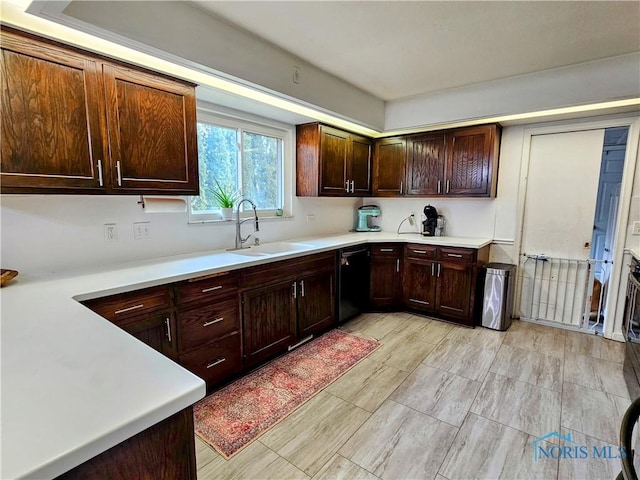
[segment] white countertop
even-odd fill
[[[195,277],[358,244],[382,242],[410,242],[472,248],[481,248],[491,243],[491,239],[454,237],[423,237],[418,234],[398,234],[383,232],[368,232],[291,240],[302,245],[296,251],[256,257],[240,255],[221,250],[140,261],[80,274],[46,279],[29,279],[27,275],[15,279],[1,290],[1,369],[2,415],[1,419],[2,459],[0,478],[47,478],[57,476],[203,398],[205,394],[205,382],[77,302],[78,301],[173,282]]]

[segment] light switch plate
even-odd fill
[[[640,235],[640,221],[634,221],[633,224],[632,234],[635,235]]]

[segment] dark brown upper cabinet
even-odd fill
[[[393,137],[376,140],[374,145],[373,166],[374,173],[373,186],[373,196],[400,196],[404,194],[405,190],[406,146],[406,137]]]
[[[297,125],[296,174],[296,196],[365,196],[371,194],[371,139],[317,123]]]
[[[444,194],[454,196],[495,197],[496,193],[499,149],[500,143],[500,129],[498,125],[494,124],[449,131],[446,135],[446,162]]]
[[[407,142],[407,188],[406,195],[476,197],[494,197],[496,193],[497,167],[500,139],[500,129],[497,124],[408,136]]]
[[[2,137],[0,150],[1,192],[5,193],[192,194],[199,194],[197,155],[195,85],[128,66],[67,46],[5,27],[0,33],[2,61],[0,67]]]
[[[425,196],[438,195],[443,193],[443,187],[445,168],[445,135],[442,133],[434,133],[432,134],[424,134],[408,137],[407,144],[407,195],[420,195]]]

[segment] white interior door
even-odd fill
[[[553,322],[578,327],[583,324],[583,312],[590,280],[589,257],[593,231],[604,135],[604,129],[537,135],[531,137],[521,242],[521,252],[530,255],[546,255],[546,260],[527,258],[520,264],[521,286],[520,308],[522,317],[532,320]]]
[[[579,259],[588,259],[592,237],[604,136],[604,129],[531,136],[531,142],[529,167],[527,180],[522,238],[522,251],[531,254],[545,254],[551,257]]]

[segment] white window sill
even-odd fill
[[[236,218],[229,220],[225,220],[221,218],[215,219],[198,220],[193,218],[188,220],[187,224],[206,224],[219,225],[236,224]],[[269,216],[262,216],[258,215],[258,219],[260,222],[265,221],[269,222],[286,220],[293,219],[293,215],[286,215],[281,216],[277,216],[273,215]],[[254,218],[251,216],[247,216],[245,217],[241,217],[241,220],[248,220]]]

